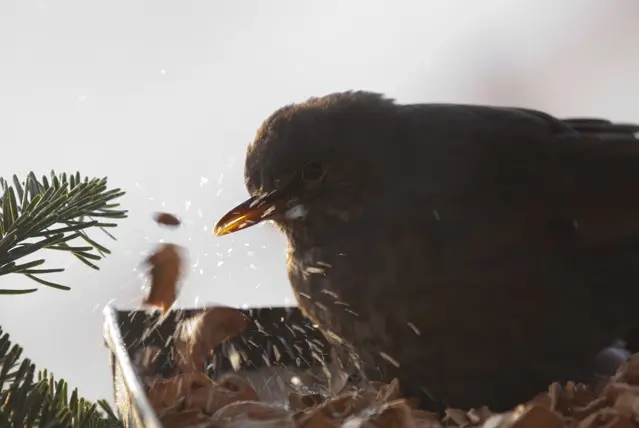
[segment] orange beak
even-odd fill
[[[232,209],[228,212],[218,221],[213,230],[213,236],[223,236],[255,225],[283,213],[286,203],[280,192],[275,191],[263,196],[254,196],[243,202]]]

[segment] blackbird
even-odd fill
[[[288,274],[300,308],[334,343],[356,351],[362,372],[370,379],[387,381],[397,376],[406,393],[459,407],[489,406],[492,410],[503,410],[530,399],[554,381],[581,380],[598,352],[615,341],[637,321],[639,265],[639,126],[588,118],[560,119],[532,109],[450,104],[400,104],[379,94],[361,90],[330,94],[280,108],[264,121],[246,152],[245,181],[251,197],[227,213],[215,226],[214,235],[224,235],[270,219],[288,236]]]

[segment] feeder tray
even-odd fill
[[[268,308],[252,308],[240,310],[249,320],[248,327],[239,335],[214,348],[210,374],[213,379],[223,374],[236,371],[251,381],[265,402],[285,400],[288,392],[282,380],[286,373],[291,378],[302,372],[312,374],[316,388],[328,388],[328,379],[325,375],[325,364],[330,362],[331,347],[322,334],[294,307],[272,307]],[[147,397],[141,376],[134,361],[137,353],[144,347],[153,346],[161,349],[158,374],[166,376],[174,369],[174,356],[173,340],[179,323],[198,315],[211,308],[172,310],[163,319],[159,313],[152,313],[142,310],[119,310],[109,305],[104,309],[104,338],[110,351],[115,403],[125,426],[140,428],[161,428],[162,424]],[[278,382],[270,382],[275,376]]]

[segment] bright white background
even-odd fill
[[[639,121],[639,0],[441,0],[382,0],[265,1],[1,0],[0,5],[0,175],[7,178],[16,173],[78,170],[90,176],[108,176],[110,185],[124,188],[128,193],[122,202],[131,214],[116,231],[118,242],[102,239],[115,253],[101,263],[101,272],[92,271],[70,257],[51,254],[50,265],[69,268],[55,278],[74,288],[69,292],[43,289],[30,296],[0,298],[0,323],[41,367],[47,367],[77,386],[87,398],[111,397],[109,358],[102,341],[102,307],[113,298],[121,306],[136,307],[143,295],[139,265],[144,255],[162,238],[188,246],[190,271],[179,301],[182,306],[214,302],[257,305],[293,303],[284,267],[284,239],[268,226],[217,239],[209,234],[214,223],[225,210],[245,197],[243,177],[243,151],[263,119],[277,107],[312,96],[351,88],[381,91],[404,102],[444,101],[518,105],[542,109],[557,115],[598,115],[618,120]],[[159,229],[150,218],[159,209],[182,215],[185,225],[176,232]],[[0,287],[34,285],[16,276],[0,277]]]

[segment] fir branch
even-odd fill
[[[21,263],[16,261],[41,249],[49,249],[69,252],[92,269],[100,269],[94,262],[111,253],[107,248],[89,237],[86,231],[91,228],[98,228],[111,238],[116,239],[105,228],[117,226],[112,220],[127,218],[127,211],[118,209],[119,205],[116,200],[126,193],[118,189],[107,189],[107,178],[82,178],[79,173],[57,175],[52,170],[49,177],[43,176],[39,181],[33,172],[29,173],[25,180],[21,181],[14,174],[11,185],[7,180],[0,178],[0,190],[3,194],[0,198],[0,276],[12,273],[23,274],[40,284],[65,290],[70,288],[42,279],[37,276],[65,271],[61,268],[32,269],[45,263],[44,259]],[[37,288],[22,290],[0,289],[0,294],[26,294],[37,290]],[[77,238],[83,241],[80,246],[68,243]],[[112,222],[104,222],[100,219],[108,219]]]
[[[92,403],[79,396],[76,388],[70,394],[67,382],[62,379],[57,381],[47,370],[36,371],[35,365],[28,359],[22,359],[22,348],[17,345],[12,345],[8,334],[4,334],[0,327],[0,426],[4,428],[55,427],[73,428],[80,427],[109,428],[120,428],[124,426],[106,400],[100,400],[96,403]]]

